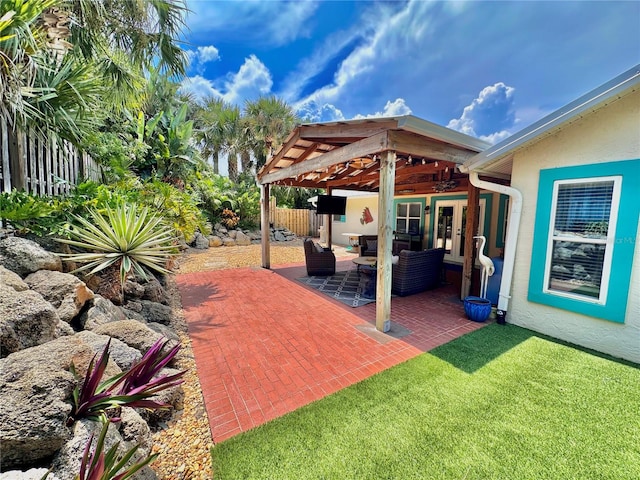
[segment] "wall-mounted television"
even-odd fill
[[[346,203],[347,197],[334,196],[326,195],[318,195],[317,202],[317,208],[316,213],[318,214],[341,215],[345,215],[346,207]]]

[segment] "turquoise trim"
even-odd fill
[[[332,221],[334,222],[338,222],[342,223],[346,222],[346,215],[340,215],[340,219],[339,220],[335,220],[336,215],[332,215]]]
[[[468,196],[467,194],[452,195],[432,196],[430,203],[430,212],[429,227],[427,237],[427,245],[433,246],[433,232],[435,216],[436,216],[435,205],[437,201],[448,200],[467,200]],[[491,193],[480,194],[480,199],[485,199],[485,219],[483,227],[483,234],[487,239],[487,243],[489,245],[492,237],[490,229],[492,210],[492,201],[493,194]]]
[[[504,243],[503,239],[505,234],[504,229],[505,222],[506,208],[509,198],[507,195],[501,194],[499,198],[497,225],[495,244],[497,248],[504,248]]]
[[[420,228],[420,233],[421,239],[424,234],[424,220],[426,201],[426,197],[417,197],[413,198],[403,197],[398,198],[394,198],[393,211],[393,221],[394,229],[395,231],[397,206],[400,203],[421,203]]]
[[[630,160],[544,170],[540,171],[539,185],[528,293],[529,301],[579,313],[588,316],[624,324],[630,283],[640,208],[637,191],[640,191],[640,159]],[[613,176],[622,175],[621,193],[606,304],[602,305],[568,298],[544,292],[544,272],[552,202],[554,182],[560,180]]]

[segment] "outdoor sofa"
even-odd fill
[[[322,247],[311,239],[305,239],[304,244],[305,259],[307,272],[308,276],[319,275],[334,275],[336,268],[336,259],[334,254],[330,249]]]
[[[392,293],[399,296],[405,296],[417,293],[438,287],[440,284],[445,250],[441,248],[418,251],[403,250],[398,253],[399,258],[397,262],[392,268]]]
[[[377,245],[378,239],[377,235],[361,235],[359,238],[360,256],[377,256]],[[392,245],[392,255],[398,255],[401,250],[410,250],[410,241],[394,239]]]

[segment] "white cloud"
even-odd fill
[[[186,77],[181,83],[180,92],[193,95],[198,101],[212,96],[222,97],[219,91],[215,89],[211,81],[199,75],[192,77]]]
[[[395,117],[400,116],[409,115],[413,112],[406,104],[404,98],[398,98],[392,102],[388,100],[383,110],[372,114],[365,114],[367,115],[358,114],[353,118],[357,119],[365,118],[388,117]]]
[[[304,122],[328,122],[344,120],[345,119],[342,111],[332,104],[319,104],[312,100],[305,103],[300,104],[296,110],[296,113],[302,118]]]
[[[450,120],[447,127],[475,137],[494,143],[503,139],[510,135],[509,129],[513,127],[515,122],[515,116],[513,102],[514,88],[506,85],[502,81],[493,85],[485,87],[473,101],[465,107],[460,118]]]
[[[260,96],[269,94],[273,85],[271,74],[267,67],[254,55],[250,55],[245,61],[237,73],[229,75],[227,79],[224,83],[224,91],[223,96],[224,100],[232,104],[241,105],[247,100],[253,100]]]
[[[219,51],[214,45],[211,45],[202,47],[201,45],[197,50],[198,57],[199,63],[205,63],[221,59],[220,58]]]
[[[317,2],[305,1],[279,1],[245,0],[227,1],[221,2],[188,0],[187,6],[191,12],[187,18],[187,22],[192,32],[209,32],[213,31],[228,38],[232,38],[240,32],[266,45],[279,46],[309,35],[308,22],[317,9]]]

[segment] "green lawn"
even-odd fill
[[[403,479],[581,479],[640,479],[640,367],[608,359],[554,342],[519,327],[490,325],[272,422],[216,445],[212,451],[214,479]]]

